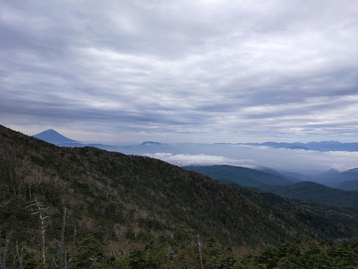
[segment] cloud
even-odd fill
[[[201,154],[194,155],[188,154],[175,154],[163,152],[151,154],[143,154],[146,156],[162,160],[179,166],[200,165],[230,165],[235,166],[250,167],[252,168],[257,166],[255,161],[251,160],[244,160],[227,158],[222,156],[218,156]]]
[[[322,152],[310,150],[296,149],[271,148],[266,146],[258,146],[227,144],[177,144],[164,152],[147,153],[146,149],[143,149],[142,154],[143,155],[162,160],[179,166],[198,165],[228,165],[255,168],[262,166],[280,170],[296,172],[307,175],[327,171],[333,168],[342,171],[348,170],[357,167],[358,152]]]
[[[355,116],[358,111],[357,101],[358,72],[358,6],[355,0],[333,1],[316,1],[304,4],[300,1],[213,1],[106,1],[101,3],[78,0],[55,2],[38,1],[34,3],[11,1],[2,1],[0,12],[0,80],[1,86],[0,113],[2,124],[23,128],[24,132],[38,128],[59,128],[90,133],[101,141],[98,125],[104,133],[121,134],[120,139],[151,140],[164,136],[168,142],[182,142],[184,138],[190,141],[227,142],[274,140],[318,140],[329,139],[353,141],[357,136],[358,121]]]

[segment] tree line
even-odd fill
[[[13,215],[17,218],[25,217],[21,213],[27,214],[32,222],[24,222],[25,226],[18,228],[14,218],[13,229],[9,226],[1,230],[0,247],[0,269],[33,269],[37,268],[44,269],[109,269],[120,268],[124,269],[177,268],[187,269],[191,268],[240,269],[263,269],[329,268],[350,269],[358,268],[358,243],[354,240],[342,242],[331,245],[313,240],[308,240],[300,243],[292,242],[286,242],[280,245],[267,244],[258,251],[246,250],[244,254],[240,250],[220,244],[212,237],[202,239],[199,235],[193,236],[193,240],[171,246],[166,242],[155,242],[149,237],[145,240],[141,240],[141,244],[136,244],[136,237],[127,251],[113,249],[109,251],[103,238],[91,233],[83,233],[78,237],[76,226],[70,225],[71,230],[67,224],[73,220],[68,221],[67,209],[63,207],[61,223],[54,225],[54,221],[60,222],[60,218],[51,218],[51,213],[46,204],[35,198],[33,202],[24,207],[24,211]],[[49,230],[57,228],[56,232]],[[3,218],[5,212],[1,212]],[[50,236],[59,238],[49,238]]]

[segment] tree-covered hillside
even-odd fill
[[[225,259],[235,258],[262,247],[268,243],[276,245],[290,241],[296,243],[314,239],[330,243],[339,240],[353,239],[356,231],[353,227],[315,213],[309,209],[277,196],[270,196],[269,202],[266,195],[223,185],[198,173],[190,172],[164,162],[146,157],[132,156],[100,150],[95,148],[60,148],[0,126],[0,246],[1,268],[182,268],[198,267],[201,259],[206,266],[214,261],[224,267]]]
[[[354,210],[358,210],[358,191],[337,189],[316,183],[307,181],[294,183],[290,181],[284,176],[277,172],[265,171],[261,171],[248,168],[225,165],[213,165],[211,166],[190,166],[182,167],[188,170],[202,173],[225,184],[236,184],[247,187],[251,187],[262,191],[276,194],[286,198],[316,202],[324,205],[350,209]],[[339,173],[337,170],[337,174],[343,174],[349,172]]]
[[[286,186],[267,186],[260,188],[263,190],[277,194],[288,198],[312,201],[326,205],[339,207],[344,208],[350,208],[354,210],[358,210],[358,191],[347,191],[328,187],[317,183],[311,182],[301,182]]]
[[[264,186],[288,185],[294,183],[279,173],[275,174],[270,173],[249,168],[227,165],[211,165],[209,166],[188,166],[182,167],[190,171],[195,171],[201,173],[219,181],[225,183],[233,183],[249,187],[255,187],[259,188]]]

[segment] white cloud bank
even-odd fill
[[[162,153],[146,154],[144,155],[146,156],[162,160],[169,163],[180,166],[199,165],[227,165],[247,167],[253,168],[256,167],[256,162],[252,160],[243,160],[228,158],[222,156],[218,156],[201,154],[196,155],[184,154],[176,154],[168,153],[160,152]]]
[[[296,172],[303,174],[310,174],[318,172],[324,172],[330,169],[335,169],[343,171],[358,167],[358,152],[322,152],[309,150],[293,149],[279,149],[261,146],[233,145],[226,144],[222,145],[214,144],[176,144],[174,149],[165,152],[147,153],[143,148],[143,155],[159,159],[179,166],[196,165],[218,165],[223,164],[253,168],[262,166],[280,170]]]

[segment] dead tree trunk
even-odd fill
[[[0,263],[2,269],[6,269],[6,262],[7,254],[9,247],[12,234],[12,232],[10,232],[6,238],[5,243],[5,245],[3,251],[3,261],[4,262]]]
[[[212,268],[215,269],[217,268],[217,259],[216,254],[214,257],[213,264]]]
[[[66,208],[64,208],[63,219],[61,235],[60,249],[59,252],[59,268],[62,269],[62,262],[63,254],[64,238],[65,233],[66,217]]]
[[[16,242],[16,254],[18,258],[19,262],[19,269],[23,269],[23,246],[21,246],[21,251],[19,248],[18,242]]]
[[[76,247],[75,243],[76,235],[76,228],[75,226],[74,231],[72,245],[72,252],[71,256],[67,262],[67,258],[66,260],[66,264],[65,269],[70,269],[72,263],[76,254]]]
[[[204,269],[202,255],[202,250],[201,243],[199,235],[197,235],[198,241],[198,243],[199,257],[201,268],[202,269]]]
[[[38,209],[40,213],[39,214],[41,222],[41,226],[42,242],[42,267],[45,268],[46,268],[46,236],[45,219],[49,216],[45,216],[44,213],[45,209],[41,207],[41,205],[42,204],[38,203]]]
[[[44,208],[42,202],[39,202],[36,197],[35,199],[35,203],[31,204],[32,205],[27,206],[27,208],[31,207],[36,206],[37,210],[37,212],[32,213],[32,215],[37,214],[39,214],[40,221],[41,225],[40,230],[41,228],[42,244],[42,263],[41,268],[44,269],[46,268],[46,233],[45,220],[49,217],[45,215],[47,208]]]
[[[169,263],[171,260],[173,252],[171,248],[169,247],[167,255],[166,266],[165,264],[165,269],[168,269]]]

